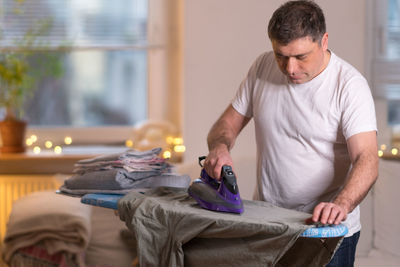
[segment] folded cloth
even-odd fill
[[[74,166],[74,173],[82,174],[93,171],[106,170],[114,168],[123,168],[129,172],[142,171],[150,171],[167,172],[171,169],[171,165],[164,161],[166,160],[157,156],[161,152],[161,148],[154,148],[154,149],[143,151],[128,150],[122,153],[102,155],[97,157],[86,159],[81,160],[77,162]]]
[[[58,253],[62,251],[71,254],[75,254],[77,260],[82,259],[81,255],[88,245],[91,233],[91,226],[90,222],[91,214],[91,206],[80,203],[80,199],[72,198],[54,193],[55,192],[36,192],[19,199],[14,202],[7,226],[7,231],[4,240],[4,246],[2,250],[2,257],[6,263],[10,263],[12,256],[20,249],[30,247],[39,244],[51,255]],[[85,266],[84,262],[78,262],[78,266]]]
[[[90,193],[108,193],[125,194],[133,190],[136,191],[143,189],[159,187],[161,186],[183,188],[188,188],[191,180],[189,176],[171,173],[167,173],[160,175],[151,176],[138,180],[131,179],[123,176],[127,174],[122,171],[110,170],[106,171],[91,172],[81,175],[75,175],[65,180],[63,185],[60,187],[59,191],[66,194],[80,196]]]
[[[194,199],[187,195],[187,191],[183,189],[161,187],[147,191],[143,194],[132,192],[126,195],[118,201],[118,211],[120,218],[135,235],[138,257],[140,266],[323,266],[328,263],[341,238],[333,240],[329,251],[325,246],[326,240],[317,240],[319,247],[308,246],[307,240],[302,246],[294,246],[302,232],[311,226],[305,225],[305,221],[311,214],[280,208],[266,202],[243,200],[244,212],[240,215],[211,211],[200,208]],[[296,256],[302,255],[302,249],[309,250],[307,264],[296,265]],[[209,240],[206,246],[201,246],[201,240]],[[291,264],[284,264],[279,260],[284,258],[284,262],[291,262]],[[287,257],[285,253],[293,253]],[[296,247],[294,254],[292,247]]]
[[[117,168],[114,169],[99,171],[88,172],[84,174],[80,175],[74,175],[63,182],[65,186],[70,189],[106,189],[117,190],[130,188],[135,181],[139,180],[153,176],[159,175],[159,172],[147,172],[129,173],[123,169]]]
[[[89,164],[98,162],[109,161],[114,161],[118,160],[122,158],[151,158],[158,155],[161,151],[163,149],[159,148],[155,148],[153,149],[144,151],[128,150],[122,153],[107,154],[87,159],[80,160],[78,161],[78,165],[83,164]]]

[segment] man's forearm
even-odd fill
[[[239,113],[230,105],[228,107],[221,116],[212,127],[208,135],[207,140],[209,151],[210,151],[218,147],[225,146],[228,151],[233,147],[236,139],[241,130],[243,129],[250,119],[245,117]]]
[[[213,126],[210,131],[208,135],[207,140],[209,151],[215,149],[219,146],[224,145],[229,152],[232,147],[233,147],[235,139],[235,137],[232,132],[230,128],[228,123],[222,120],[218,120]]]
[[[213,126],[210,131],[207,138],[207,142],[209,150],[209,153],[204,163],[204,166],[208,174],[215,178],[219,179],[220,177],[221,169],[223,165],[227,165],[232,166],[233,162],[230,155],[230,151],[234,145],[236,139],[238,135],[243,128],[248,122],[251,118],[247,118],[239,113],[230,105],[229,106]]]
[[[356,206],[360,204],[367,194],[375,182],[378,176],[378,169],[379,159],[376,154],[372,152],[364,155],[360,155],[353,164],[353,166],[348,178],[347,182],[342,190],[333,202],[338,205],[344,208],[348,213],[352,211]]]
[[[315,223],[319,221],[322,223],[337,224],[346,219],[348,213],[352,212],[357,205],[360,204],[376,180],[378,175],[378,168],[379,160],[377,150],[376,131],[370,131],[354,135],[347,140],[347,145],[350,158],[353,166],[342,189],[337,196],[332,202],[320,202],[314,209],[312,219]]]

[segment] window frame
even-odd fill
[[[385,83],[400,83],[400,59],[388,60],[384,58],[386,44],[385,44],[387,37],[386,20],[387,16],[387,2],[379,0],[367,0],[367,18],[371,18],[366,20],[367,24],[367,28],[366,57],[368,65],[367,67],[373,93],[375,97],[386,99],[391,99],[391,92],[386,92],[382,85]]]
[[[387,35],[386,25],[387,21],[387,1],[375,0],[367,0],[366,5],[366,47],[365,52],[367,76],[370,83],[372,92],[375,99],[376,106],[381,114],[376,114],[385,122],[380,122],[380,135],[383,143],[391,144],[391,146],[398,146],[400,143],[400,125],[389,125],[388,120],[389,106],[388,101],[397,99],[400,100],[400,91],[392,90],[387,90],[384,85],[386,83],[398,83],[400,86],[400,59],[392,60],[388,60],[384,58]]]
[[[126,47],[126,49],[134,48],[147,50],[148,67],[148,73],[147,82],[148,86],[147,97],[147,117],[149,121],[167,121],[171,123],[181,132],[182,111],[182,44],[183,22],[183,0],[148,0],[148,21],[147,28],[149,45],[145,47]],[[122,145],[124,141],[132,138],[133,131],[136,125],[124,126],[82,127],[52,127],[28,126],[26,136],[36,135],[41,141],[50,140],[55,144],[63,144],[66,136],[72,137],[73,145]],[[110,50],[121,49],[121,47],[101,47],[102,50]],[[92,49],[95,47],[81,48],[77,47],[73,50],[86,49]]]

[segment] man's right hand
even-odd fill
[[[204,167],[208,175],[218,180],[222,177],[220,177],[221,174],[222,166],[226,165],[231,166],[233,165],[232,159],[228,149],[226,145],[222,144],[221,144],[216,147],[215,147],[211,150],[206,158],[204,163]]]

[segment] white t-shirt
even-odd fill
[[[233,108],[243,115],[254,119],[257,148],[257,186],[254,199],[267,201],[281,207],[312,213],[314,207],[321,201],[331,201],[338,193],[345,182],[348,173],[351,167],[351,163],[347,148],[346,139],[358,133],[377,130],[375,112],[373,100],[367,81],[358,71],[349,64],[332,53],[329,64],[318,76],[303,84],[294,84],[289,82],[287,78],[280,70],[275,60],[273,52],[268,52],[263,54],[255,61],[232,102]],[[344,223],[349,229],[348,237],[361,229],[359,214],[359,206],[348,217]]]

